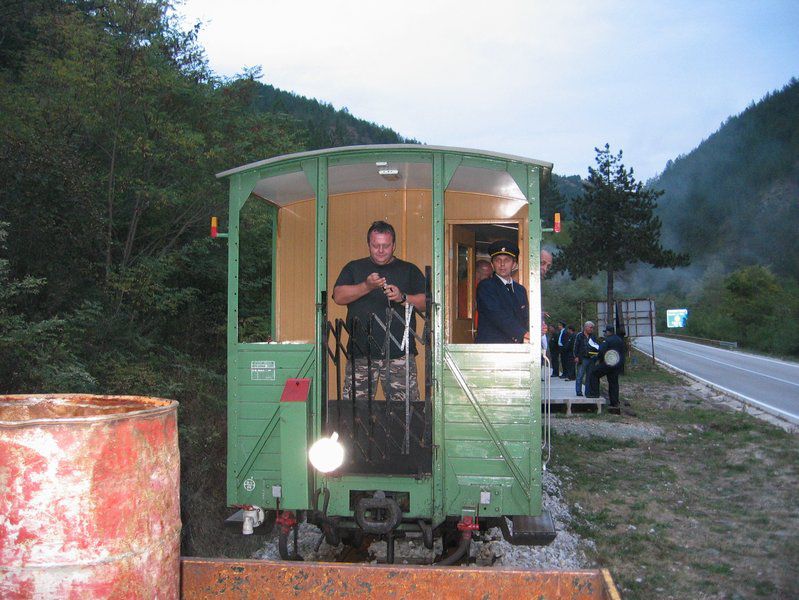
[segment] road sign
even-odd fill
[[[688,314],[688,310],[683,308],[684,309],[667,309],[666,313],[667,327],[670,328],[680,328],[685,327]]]

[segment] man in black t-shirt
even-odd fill
[[[383,221],[375,221],[367,232],[369,256],[346,263],[334,286],[333,299],[336,304],[347,306],[347,324],[351,334],[349,348],[351,356],[343,391],[344,399],[352,396],[352,369],[354,363],[355,375],[355,397],[360,400],[367,398],[367,377],[371,375],[371,391],[374,396],[379,375],[386,399],[405,401],[406,369],[409,381],[410,401],[419,400],[415,359],[406,362],[406,343],[410,357],[417,355],[414,337],[410,331],[406,332],[406,305],[421,311],[425,308],[425,280],[419,268],[394,256],[396,238],[394,227]],[[388,319],[387,309],[392,309],[401,316],[392,313],[390,329],[392,336],[386,341],[385,328]],[[411,311],[408,329],[415,330],[415,317]],[[371,373],[369,373],[367,357],[371,360]],[[366,333],[371,328],[371,336]]]

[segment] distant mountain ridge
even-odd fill
[[[352,145],[374,144],[418,143],[416,140],[404,137],[392,129],[355,117],[345,108],[337,110],[330,104],[279,89],[271,85],[256,82],[256,93],[252,108],[256,111],[290,115],[304,128],[305,144],[309,150]]]
[[[659,202],[658,214],[663,222],[663,241],[667,247],[690,253],[694,265],[701,268],[715,262],[723,271],[730,271],[742,265],[757,264],[768,266],[777,274],[799,279],[799,120],[799,82],[794,78],[781,90],[770,93],[738,115],[729,117],[720,128],[689,153],[668,162],[663,172],[648,184],[666,192]],[[289,116],[300,129],[304,148],[313,149],[364,144],[420,143],[389,128],[353,116],[346,108],[336,109],[331,104],[281,90],[271,85],[255,82],[256,88],[252,110]],[[580,175],[562,176],[553,173],[552,184],[555,195],[546,203],[550,211],[562,210],[568,219],[570,200],[583,193]]]
[[[717,260],[725,271],[751,264],[768,265],[776,274],[799,279],[799,143],[799,81],[795,77],[780,90],[770,93],[738,115],[728,118],[717,131],[689,153],[669,162],[662,174],[649,182],[653,188],[666,190],[659,202],[658,213],[663,222],[664,242],[677,250],[690,252],[694,265],[707,265]]]

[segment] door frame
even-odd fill
[[[517,242],[520,250],[516,272],[520,283],[529,289],[528,270],[525,266],[528,254],[528,218],[507,219],[497,218],[495,219],[448,219],[444,220],[445,230],[445,257],[444,272],[446,285],[444,286],[445,324],[445,344],[452,344],[453,320],[453,314],[456,305],[455,300],[457,292],[456,277],[455,267],[456,263],[455,251],[455,241],[453,237],[453,226],[462,225],[491,225],[514,224],[518,226],[518,238]],[[477,259],[476,244],[471,268],[472,278],[474,271],[474,264]]]

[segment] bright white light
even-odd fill
[[[308,453],[309,459],[314,468],[323,473],[328,473],[338,468],[343,463],[344,455],[344,448],[338,441],[338,434],[334,431],[329,438],[321,438],[312,445]]]

